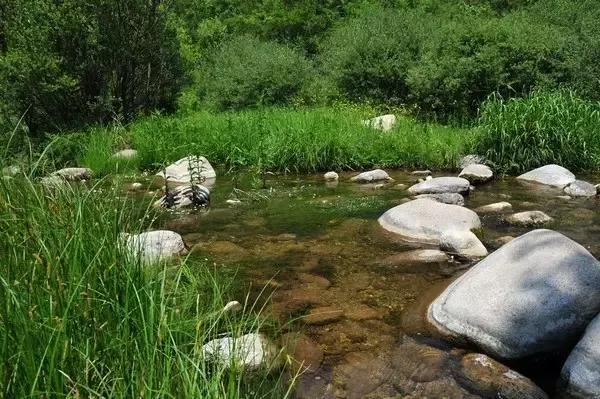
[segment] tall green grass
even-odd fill
[[[228,285],[220,275],[191,259],[178,263],[162,263],[146,266],[126,255],[119,239],[121,232],[137,232],[149,222],[150,214],[127,200],[117,199],[119,194],[101,183],[88,189],[67,187],[48,192],[26,179],[0,180],[0,354],[0,397],[11,398],[262,398],[284,398],[287,392],[277,375],[270,377],[263,373],[243,373],[237,369],[216,366],[203,357],[200,349],[203,343],[225,332],[234,336],[263,328],[258,311],[249,308],[240,315],[220,312],[227,299]]]
[[[470,142],[472,135],[469,130],[419,122],[407,117],[400,117],[397,127],[391,132],[383,133],[363,126],[360,121],[370,115],[352,107],[330,107],[326,108],[272,108],[223,113],[200,112],[173,116],[157,116],[143,119],[129,126],[127,134],[133,148],[139,151],[141,167],[156,167],[191,154],[203,154],[214,164],[230,169],[254,167],[264,170],[278,171],[309,172],[378,166],[385,167],[421,167],[444,168],[453,167]],[[97,146],[89,146],[84,154],[99,152]],[[91,157],[85,154],[82,159]]]
[[[578,98],[574,93],[566,91],[538,92],[524,98],[507,100],[497,97],[492,97],[484,104],[479,128],[481,132],[477,144],[477,151],[486,155],[487,159],[494,164],[497,170],[506,173],[518,173],[547,164],[555,163],[574,170],[597,170],[600,166],[600,104]]]

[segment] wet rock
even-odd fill
[[[135,158],[138,156],[138,152],[136,150],[132,149],[125,149],[120,151],[119,151],[112,155],[112,158],[126,160],[130,160]]]
[[[470,391],[476,392],[483,396],[495,397],[507,399],[547,399],[548,395],[527,378],[483,354],[467,354],[461,360],[461,372],[463,385],[467,387]]]
[[[268,338],[261,334],[257,333],[250,333],[237,338],[227,337],[210,341],[202,346],[202,352],[205,357],[225,368],[233,367],[248,370],[252,370],[262,368],[276,368],[279,364],[279,352],[277,348]]]
[[[8,165],[10,166],[3,167],[2,170],[2,175],[5,176],[13,177],[21,173],[21,168],[17,165]]]
[[[77,181],[88,180],[93,177],[93,172],[88,168],[84,168],[72,167],[70,168],[64,168],[54,172],[51,175],[51,177],[59,177],[67,181]]]
[[[344,314],[343,310],[335,307],[327,306],[312,309],[307,315],[302,318],[305,323],[311,325],[322,325],[332,323],[337,321],[341,319]]]
[[[225,201],[227,204],[232,205],[238,205],[242,203],[243,202],[238,199],[229,199]]]
[[[360,304],[358,305],[354,305],[349,309],[345,310],[345,315],[348,319],[356,321],[360,321],[374,319],[382,319],[387,312],[382,309],[375,309],[366,305]]]
[[[512,225],[522,226],[526,227],[530,227],[541,226],[549,223],[553,221],[553,218],[552,218],[543,212],[539,211],[528,211],[524,212],[521,212],[510,215],[505,218],[506,222]]]
[[[591,318],[600,311],[600,296],[594,294],[600,291],[600,263],[584,248],[560,233],[548,230],[536,230],[521,236],[505,245],[471,268],[448,287],[429,307],[428,320],[443,333],[469,340],[496,357],[513,359],[561,349],[581,333]]]
[[[207,187],[200,185],[191,186],[186,184],[167,190],[169,191],[156,201],[154,202],[153,206],[157,208],[180,209],[194,207],[200,207],[209,205],[210,201],[210,192]]]
[[[406,264],[415,263],[437,263],[446,262],[449,260],[449,256],[445,252],[435,249],[422,249],[418,250],[415,250],[403,252],[390,256],[382,260],[381,264],[388,266],[394,266],[398,265],[402,266]]]
[[[420,199],[418,198],[428,198],[438,202],[455,205],[464,206],[465,203],[464,198],[461,194],[455,193],[444,193],[440,194],[424,194],[418,195],[414,198]]]
[[[242,310],[243,306],[237,301],[231,301],[226,304],[222,310],[223,313],[236,313]]]
[[[464,156],[459,162],[459,169],[463,169],[473,164],[482,164],[485,162],[485,158],[483,156],[472,154],[471,154]]]
[[[468,231],[481,228],[481,224],[479,218],[475,212],[460,206],[444,204],[428,199],[417,199],[398,206],[387,211],[378,219],[379,223],[384,229],[397,234],[408,240],[439,245],[442,234],[449,231]]]
[[[326,181],[335,181],[339,179],[339,175],[335,172],[333,171],[332,171],[325,173],[324,176],[323,176]]]
[[[459,177],[467,179],[471,184],[480,184],[485,183],[489,181],[493,178],[493,173],[491,169],[487,165],[479,164],[472,164],[467,166],[460,172]]]
[[[292,365],[294,373],[299,372],[303,372],[314,373],[322,363],[324,355],[322,350],[317,343],[304,334],[287,333],[282,337],[287,353],[293,358],[294,362]]]
[[[567,397],[574,398],[600,398],[600,347],[598,344],[600,341],[600,316],[596,316],[594,320],[589,324],[584,334],[569,356],[561,372],[561,382],[560,387]]]
[[[127,234],[123,235],[129,253],[147,263],[155,262],[163,260],[179,254],[186,249],[182,237],[177,233],[167,230],[156,230],[133,235]]]
[[[596,186],[590,183],[583,181],[579,180],[575,180],[569,184],[563,189],[565,193],[572,197],[591,197],[596,195],[597,191]]]
[[[499,203],[494,203],[487,205],[481,206],[473,210],[475,211],[475,212],[484,214],[497,213],[507,212],[512,211],[512,206],[510,203],[506,202],[497,202]]]
[[[390,176],[384,170],[378,169],[369,171],[360,173],[360,174],[351,178],[351,181],[359,183],[371,183],[381,181],[388,181],[392,180]]]
[[[292,315],[311,307],[324,305],[326,301],[323,295],[323,291],[319,289],[293,289],[281,293],[278,299],[278,306],[282,313]]]
[[[554,186],[562,188],[576,180],[575,175],[565,168],[561,166],[553,164],[551,164],[533,170],[518,176],[517,179],[547,185]]]
[[[432,173],[431,171],[427,169],[428,170],[418,170],[411,172],[412,175],[421,176],[428,176],[432,175]]]
[[[203,156],[190,156],[181,159],[166,167],[166,169],[159,172],[155,175],[164,179],[166,178],[169,183],[178,184],[188,184],[192,183],[191,178],[190,171],[197,173],[205,180],[202,184],[209,186],[213,183],[216,177],[216,173],[209,161]],[[196,171],[195,169],[200,169]]]
[[[313,274],[305,273],[300,273],[298,276],[299,280],[307,285],[316,287],[322,289],[328,289],[331,285],[330,281],[324,277]]]
[[[395,115],[390,114],[380,116],[367,120],[362,121],[363,125],[369,127],[380,130],[386,132],[392,130],[395,126],[397,121]]]
[[[413,195],[426,194],[433,194],[452,193],[467,194],[469,191],[470,184],[468,180],[457,177],[437,177],[417,184],[409,187],[408,191]]]
[[[440,249],[451,254],[468,259],[477,259],[485,257],[488,253],[486,248],[480,241],[476,235],[470,231],[457,231],[451,230],[443,233],[440,239]]]

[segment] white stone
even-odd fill
[[[170,165],[164,170],[160,171],[156,175],[165,179],[165,172],[168,182],[178,184],[191,184],[190,167],[196,167],[192,156],[181,159]],[[205,180],[204,185],[209,185],[213,183],[216,177],[216,173],[212,166],[206,158],[202,156],[198,156],[198,163],[202,168],[200,174]],[[192,161],[190,166],[190,160]]]
[[[475,212],[484,214],[495,213],[507,212],[512,211],[512,205],[508,202],[502,201],[504,202],[499,202],[486,205],[478,207],[479,208],[474,209]]]
[[[486,159],[482,156],[473,154],[470,154],[465,156],[460,160],[459,165],[459,169],[463,169],[473,164],[483,164],[485,160]]]
[[[119,151],[112,155],[113,158],[115,158],[127,160],[135,158],[138,156],[138,152],[136,150],[130,149],[125,149],[120,151]]]
[[[132,190],[138,190],[142,189],[143,186],[142,183],[138,182],[135,182],[131,184],[130,187]]]
[[[333,171],[332,171],[325,173],[324,176],[323,176],[326,181],[335,181],[339,179],[339,175],[335,172]]]
[[[157,230],[134,235],[124,235],[127,249],[133,256],[138,257],[144,262],[148,263],[160,261],[171,257],[177,255],[185,249],[185,246],[182,237],[177,233],[167,230]]]
[[[13,177],[21,173],[21,168],[17,165],[8,165],[10,166],[3,167],[2,170],[2,175],[4,176],[8,176]]]
[[[456,193],[463,194],[468,193],[469,191],[470,184],[468,180],[458,177],[436,177],[409,187],[408,191],[413,195],[426,194]]]
[[[224,313],[230,312],[233,313],[237,312],[243,309],[243,306],[237,301],[229,301],[224,307],[222,311]]]
[[[588,323],[600,310],[600,263],[585,248],[561,234],[550,230],[536,230],[516,238],[488,256],[452,283],[429,307],[428,316],[431,323],[444,333],[465,339],[485,349],[489,354],[502,358],[513,359],[552,351],[563,348],[582,333]]]
[[[378,169],[369,171],[363,172],[351,178],[351,181],[361,183],[369,183],[383,181],[388,181],[392,180],[390,176],[384,170]]]
[[[564,189],[565,193],[572,197],[591,197],[596,195],[597,191],[596,186],[590,183],[584,181],[577,180],[567,185]]]
[[[388,114],[380,116],[367,120],[363,120],[362,122],[365,126],[380,130],[384,132],[388,132],[394,128],[397,122],[395,115]]]
[[[94,173],[88,168],[71,167],[69,168],[64,168],[56,171],[51,174],[51,176],[56,176],[68,181],[76,181],[87,180],[91,178]]]
[[[272,368],[278,366],[278,351],[274,344],[267,338],[263,335],[258,333],[250,333],[237,338],[227,337],[213,340],[203,345],[202,350],[204,356],[209,359],[217,363],[224,368],[228,368],[233,367],[248,370],[253,370],[261,368]]]
[[[524,211],[526,212],[521,212],[510,215],[505,218],[506,222],[513,225],[529,227],[530,226],[541,226],[549,223],[553,221],[553,218],[541,211]]]
[[[461,194],[455,193],[443,193],[439,194],[424,194],[418,195],[414,198],[420,199],[418,198],[428,198],[441,203],[457,205],[464,206],[465,203],[464,198]]]
[[[484,183],[490,181],[493,177],[493,173],[491,169],[487,166],[482,164],[471,164],[466,167],[460,172],[459,177],[465,178],[472,184],[479,184]]]
[[[443,233],[440,239],[440,249],[451,254],[460,256],[461,257],[469,259],[479,259],[488,255],[488,251],[475,234],[470,231],[455,231],[451,230]]]
[[[517,179],[547,185],[554,186],[562,188],[576,180],[575,175],[565,168],[561,166],[553,164],[551,164],[533,170],[518,176]]]

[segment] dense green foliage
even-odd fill
[[[0,182],[0,327],[0,396],[8,398],[41,397],[88,397],[129,398],[146,397],[227,398],[285,398],[285,387],[278,383],[277,376],[267,378],[262,372],[241,376],[239,369],[216,366],[203,357],[200,345],[224,332],[235,335],[255,331],[261,327],[260,320],[250,306],[243,315],[220,312],[228,299],[226,279],[189,257],[177,268],[165,263],[142,266],[139,261],[127,254],[120,242],[122,232],[132,233],[141,229],[140,218],[147,220],[129,200],[117,200],[118,194],[101,182],[92,189],[67,187],[49,194],[24,178]]]
[[[575,170],[600,168],[600,104],[582,100],[566,90],[553,93],[538,93],[525,98],[504,100],[495,96],[485,103],[482,114],[480,129],[482,133],[479,137],[477,147],[495,166],[497,170],[504,172],[522,172],[545,164],[556,163]]]

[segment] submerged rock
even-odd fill
[[[506,222],[513,225],[528,227],[535,226],[541,226],[549,223],[553,221],[553,218],[541,211],[524,211],[526,212],[521,212],[510,215],[505,218]]]
[[[440,240],[440,249],[454,255],[469,259],[477,259],[485,257],[488,253],[486,248],[480,241],[476,235],[470,231],[460,231],[452,230],[442,233]]]
[[[333,171],[331,171],[326,173],[323,176],[326,181],[335,181],[339,179],[339,174]]]
[[[351,178],[351,181],[359,183],[369,183],[381,181],[388,181],[392,180],[390,176],[384,170],[378,169],[369,171],[363,172]]]
[[[497,202],[499,203],[495,203],[478,207],[478,208],[474,209],[475,212],[480,213],[486,214],[493,213],[499,213],[503,212],[512,211],[512,206],[510,203],[506,202]]]
[[[428,176],[432,175],[432,173],[431,171],[427,169],[428,170],[418,170],[411,172],[412,175],[421,176]]]
[[[465,202],[464,198],[461,194],[455,193],[443,193],[439,194],[424,194],[418,195],[414,198],[420,199],[418,198],[428,198],[438,202],[455,205],[464,206]]]
[[[93,172],[88,168],[71,167],[69,168],[64,168],[54,172],[49,177],[59,177],[67,181],[77,181],[88,180],[93,176]]]
[[[289,333],[282,336],[286,352],[293,358],[294,362],[292,366],[293,373],[298,371],[312,373],[318,369],[322,362],[324,357],[323,350],[314,341],[304,334],[297,334]]]
[[[263,335],[258,333],[250,333],[237,338],[229,337],[213,340],[203,345],[202,352],[204,356],[217,363],[224,368],[228,368],[232,367],[247,370],[253,370],[261,368],[276,368],[279,364],[278,348],[267,338]]]
[[[407,240],[424,243],[439,244],[442,234],[451,231],[461,231],[466,232],[482,227],[479,218],[475,212],[460,206],[444,204],[425,198],[411,201],[393,208],[384,213],[378,220],[380,225],[387,230],[400,235]]]
[[[600,398],[600,347],[598,344],[600,341],[600,316],[596,316],[594,320],[590,323],[581,339],[569,356],[561,372],[561,389],[568,397],[575,398]]]
[[[141,259],[144,262],[154,262],[166,259],[179,254],[185,250],[185,245],[181,236],[177,233],[167,230],[157,230],[134,235],[124,235],[126,246],[130,254]]]
[[[180,184],[187,184],[192,183],[190,171],[197,174],[202,178],[205,179],[205,185],[210,185],[216,177],[216,173],[209,161],[204,156],[188,156],[190,157],[183,158],[168,166],[163,170],[157,173],[156,176],[159,176],[171,183]],[[195,172],[194,169],[200,169]]]
[[[337,321],[341,319],[344,314],[343,310],[335,307],[329,306],[313,308],[307,315],[302,318],[305,323],[311,325],[322,325],[332,323]]]
[[[447,262],[450,258],[445,252],[435,249],[421,249],[402,252],[387,257],[381,261],[381,265],[392,266],[402,266],[406,264],[417,263],[436,263]]]
[[[470,184],[468,180],[457,177],[436,177],[422,182],[412,186],[408,190],[412,195],[427,194],[433,194],[452,193],[467,194],[469,191]]]
[[[451,284],[429,307],[428,320],[442,332],[472,342],[493,355],[502,358],[513,359],[561,349],[580,334],[588,323],[600,310],[600,296],[595,294],[600,291],[600,263],[585,248],[561,234],[550,230],[535,230],[519,237],[503,246],[473,267]]]
[[[482,164],[472,164],[467,166],[460,172],[459,177],[467,179],[471,184],[479,184],[484,183],[490,181],[493,177],[493,173],[491,169],[487,166]]]
[[[363,125],[386,132],[392,130],[395,126],[397,121],[395,115],[390,114],[380,116],[367,120],[362,121]]]
[[[583,181],[579,180],[575,180],[575,181],[569,184],[564,188],[564,192],[572,197],[591,197],[596,195],[597,191],[596,186],[590,183]]]
[[[575,175],[565,168],[561,166],[553,164],[551,164],[533,170],[518,176],[517,179],[547,185],[559,187],[564,187],[576,180]]]

